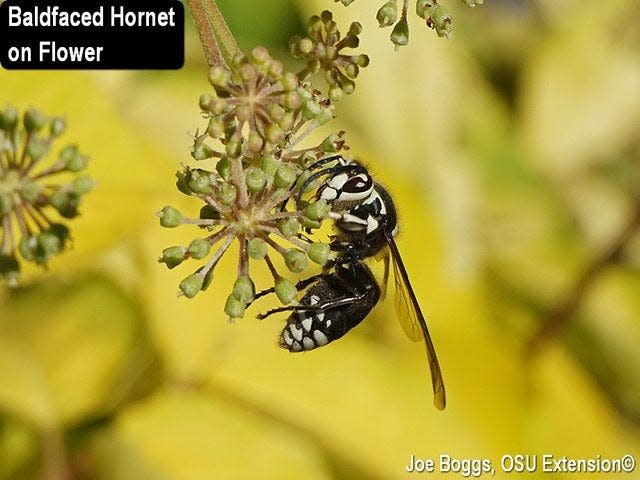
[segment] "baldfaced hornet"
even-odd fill
[[[446,401],[444,384],[436,353],[424,318],[413,290],[395,240],[398,231],[396,210],[392,198],[384,187],[374,181],[364,166],[356,161],[340,156],[335,156],[320,160],[308,168],[312,173],[302,186],[297,201],[312,182],[325,178],[315,195],[332,206],[330,217],[334,222],[337,232],[329,245],[336,254],[335,260],[328,263],[321,274],[300,281],[296,286],[298,290],[306,290],[299,304],[277,308],[257,316],[261,319],[278,312],[292,311],[280,336],[280,346],[292,352],[308,351],[325,345],[343,336],[365,318],[384,294],[389,274],[390,259],[394,269],[396,311],[403,329],[412,341],[424,340],[431,374],[435,407],[444,409]],[[364,260],[371,257],[381,258],[384,262],[384,278],[381,286]]]

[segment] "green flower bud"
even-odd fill
[[[307,253],[310,259],[314,262],[321,265],[325,265],[328,261],[330,250],[330,245],[323,243],[315,242],[311,244]]]
[[[19,115],[17,110],[13,106],[9,106],[4,110],[0,112],[0,128],[8,131],[12,130],[16,127],[18,120]]]
[[[341,76],[338,83],[345,94],[352,94],[355,89],[355,82],[344,76]]]
[[[66,128],[66,121],[60,117],[56,117],[51,120],[50,129],[50,134],[54,137],[58,137],[63,134]]]
[[[169,269],[172,269],[181,264],[185,260],[185,256],[187,252],[186,248],[182,246],[173,246],[163,250],[162,255],[157,262],[166,264]]]
[[[231,161],[228,156],[224,156],[216,163],[216,170],[221,177],[225,180],[229,180],[231,169]]]
[[[27,147],[27,154],[33,161],[37,161],[41,159],[48,151],[47,143],[43,140],[39,140],[34,138],[29,143]]]
[[[203,286],[204,280],[202,276],[196,273],[195,273],[185,278],[180,284],[179,287],[183,294],[188,298],[194,298],[197,293],[201,290]]]
[[[242,301],[238,299],[232,294],[227,297],[224,311],[230,318],[235,319],[242,317],[246,308],[246,304]]]
[[[281,83],[285,91],[291,91],[295,89],[299,86],[299,82],[297,77],[294,73],[288,72],[284,74],[281,80]]]
[[[191,155],[195,160],[199,161],[208,159],[214,157],[215,151],[208,145],[204,141],[200,141],[196,140],[191,150]]]
[[[306,254],[302,251],[294,248],[291,248],[286,251],[284,255],[285,263],[289,270],[295,273],[300,273],[306,268],[308,263]]]
[[[431,16],[431,12],[434,6],[434,0],[417,0],[416,7],[416,12],[419,17],[425,19]]]
[[[376,17],[378,21],[381,28],[387,27],[392,25],[396,22],[397,18],[397,9],[396,0],[390,0],[381,7],[378,11]]]
[[[339,151],[342,147],[344,145],[344,141],[342,139],[342,133],[334,133],[330,135],[324,139],[320,146],[321,150],[326,153],[335,153]]]
[[[357,56],[356,63],[360,68],[364,68],[368,66],[370,62],[369,56],[365,54],[361,54]]]
[[[38,242],[39,246],[45,254],[46,258],[61,252],[63,243],[56,233],[51,231],[43,231],[38,237]]]
[[[181,224],[183,217],[181,213],[176,209],[170,206],[166,206],[161,210],[155,214],[160,218],[160,222],[161,226],[168,228],[173,228],[178,226]]]
[[[236,190],[234,186],[228,183],[223,183],[219,189],[218,195],[223,204],[230,206],[235,203],[237,194]]]
[[[178,170],[175,175],[177,179],[176,184],[178,190],[186,195],[192,195],[192,191],[188,184],[188,180],[187,175],[190,169],[186,169],[185,171]]]
[[[49,202],[58,212],[62,216],[66,218],[72,218],[78,215],[77,208],[79,204],[79,197],[75,193],[67,191],[62,188],[60,188],[48,197]]]
[[[240,142],[236,140],[229,140],[226,145],[225,149],[227,154],[228,155],[233,158],[235,158],[239,157],[242,152],[242,146]]]
[[[266,131],[266,137],[269,142],[273,144],[279,144],[284,138],[285,134],[279,126],[275,124],[268,124]]]
[[[229,79],[229,72],[225,68],[219,67],[212,67],[209,71],[208,77],[209,81],[212,86],[225,86]]]
[[[302,104],[302,99],[297,91],[290,91],[285,95],[283,104],[287,109],[291,110],[295,110],[299,108]]]
[[[305,207],[304,211],[304,215],[311,220],[321,220],[327,217],[329,213],[330,209],[329,205],[327,204],[325,200],[321,200],[309,204]]]
[[[246,276],[241,276],[237,278],[233,288],[233,294],[237,299],[246,304],[252,302],[255,296],[255,286],[253,282],[250,277]]]
[[[303,54],[308,54],[312,52],[315,47],[311,39],[305,37],[305,38],[300,39],[298,46],[299,51]]]
[[[453,27],[452,23],[452,19],[450,15],[446,9],[442,5],[438,5],[435,9],[431,18],[433,21],[433,27],[438,35],[438,36],[443,37],[450,39],[452,35]]]
[[[28,180],[26,180],[22,185],[21,190],[21,194],[24,199],[28,202],[32,204],[36,203],[41,194],[42,188],[38,183]]]
[[[278,188],[286,188],[290,186],[296,179],[296,170],[290,165],[286,163],[282,163],[278,168],[275,174],[274,181],[274,185]]]
[[[88,162],[88,158],[80,153],[75,145],[71,145],[64,148],[61,152],[59,157],[59,161],[62,162],[65,167],[68,171],[74,172],[78,172],[84,169]]]
[[[303,115],[306,120],[310,120],[317,116],[321,114],[323,108],[318,103],[312,100],[307,100],[304,104],[302,111]]]
[[[407,46],[409,39],[409,32],[408,23],[406,17],[403,17],[395,26],[391,34],[390,38],[396,49],[400,46]]]
[[[269,66],[267,74],[274,80],[280,80],[283,74],[284,69],[283,64],[279,61],[275,60],[274,59]]]
[[[291,112],[286,112],[282,119],[278,122],[278,126],[282,129],[285,130],[289,130],[293,127],[295,120],[294,114]]]
[[[341,100],[343,97],[343,92],[342,88],[338,85],[334,84],[330,86],[329,91],[329,97],[333,102],[337,102]]]
[[[259,133],[255,131],[251,131],[249,135],[248,142],[248,147],[251,152],[258,153],[261,151],[264,145],[264,140]]]
[[[257,46],[252,50],[251,54],[253,59],[255,63],[259,64],[263,64],[269,61],[270,56],[266,48],[261,46]]]
[[[77,195],[83,195],[91,191],[95,186],[95,182],[91,177],[87,176],[82,176],[75,179],[74,180],[71,185],[72,187],[72,191]]]
[[[20,267],[14,255],[10,254],[0,253],[0,277],[5,278],[10,285],[16,285],[20,270]]]
[[[207,171],[199,170],[191,170],[187,176],[188,180],[188,185],[190,189],[194,192],[202,194],[207,194],[211,192],[211,179]]]
[[[297,219],[292,217],[283,218],[278,221],[278,228],[283,235],[287,237],[291,237],[296,235],[300,228],[300,223]]]
[[[63,224],[55,223],[50,226],[49,231],[55,234],[60,240],[63,245],[69,237],[70,233],[69,229]]]
[[[199,105],[202,111],[209,111],[212,100],[216,97],[209,93],[205,93],[200,96],[199,101]]]
[[[208,255],[211,247],[211,244],[206,240],[201,238],[197,238],[192,241],[189,246],[188,251],[191,257],[195,259],[202,259]]]
[[[273,155],[269,154],[263,156],[261,162],[261,168],[264,173],[272,178],[281,164],[281,160],[276,159]]]
[[[47,119],[43,113],[37,109],[33,108],[30,108],[25,111],[23,122],[26,131],[30,133],[39,131],[46,123]]]
[[[212,138],[216,139],[222,137],[224,134],[224,123],[220,118],[216,117],[212,117],[209,121],[207,128],[207,134]]]
[[[62,149],[59,155],[59,162],[60,162],[66,165],[77,155],[79,154],[78,149],[76,145],[68,145]]]
[[[252,258],[257,260],[261,259],[265,257],[268,251],[268,247],[265,241],[260,238],[256,237],[251,239],[248,243],[247,252],[248,250],[248,255]]]
[[[18,248],[23,258],[28,261],[33,261],[35,257],[35,253],[38,246],[38,237],[30,235],[28,236],[23,236],[20,241]]]
[[[244,82],[247,82],[251,80],[256,77],[257,73],[257,72],[254,66],[248,63],[246,63],[240,67],[239,72],[240,76]]]
[[[345,72],[348,78],[354,79],[358,76],[359,72],[359,68],[357,64],[355,63],[349,63],[345,68]]]
[[[285,112],[284,108],[280,105],[276,103],[272,103],[268,105],[267,110],[270,119],[275,122],[279,122],[282,118],[284,116]]]
[[[274,289],[277,296],[281,303],[285,304],[289,304],[294,301],[297,295],[297,290],[294,284],[290,281],[282,277],[278,277],[275,282],[275,287]]]
[[[250,191],[256,193],[262,190],[266,183],[266,177],[265,172],[258,168],[254,167],[249,167],[245,172],[245,181],[247,186]]]
[[[199,217],[201,219],[219,220],[220,218],[220,214],[215,208],[210,205],[207,204],[200,208]]]

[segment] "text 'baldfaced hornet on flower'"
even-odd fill
[[[330,244],[330,249],[336,253],[335,259],[326,264],[322,273],[301,281],[295,286],[299,291],[307,289],[299,303],[274,309],[257,316],[262,319],[279,312],[292,311],[280,336],[280,345],[292,352],[308,351],[325,345],[341,337],[360,323],[380,300],[389,277],[389,262],[394,266],[396,311],[406,335],[414,341],[424,340],[431,374],[435,405],[439,410],[445,407],[446,400],[443,379],[433,343],[394,238],[398,232],[396,211],[392,198],[384,187],[375,182],[364,166],[354,160],[340,156],[332,156],[313,163],[307,171],[312,172],[299,191],[298,200],[312,182],[324,179],[316,192],[317,199],[324,200],[331,205],[330,217],[334,222],[336,233]],[[364,260],[371,257],[382,258],[384,262],[384,278],[381,286]],[[270,289],[259,293],[257,298],[274,290]]]

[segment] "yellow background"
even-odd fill
[[[73,248],[53,261],[49,270],[27,269],[20,290],[0,289],[0,479],[71,478],[175,480],[228,479],[350,479],[461,478],[461,474],[406,474],[410,454],[423,458],[490,458],[499,478],[640,478],[640,466],[631,475],[551,474],[507,475],[499,471],[501,455],[518,453],[617,458],[630,453],[640,460],[640,238],[636,235],[624,251],[622,262],[598,271],[564,328],[532,355],[526,345],[550,311],[571,293],[585,269],[612,243],[628,222],[640,191],[640,6],[634,0],[499,2],[468,10],[448,1],[457,19],[454,41],[440,39],[410,15],[410,45],[396,52],[374,19],[378,2],[359,0],[347,8],[326,0],[257,2],[220,2],[245,49],[259,42],[284,57],[287,36],[299,32],[299,19],[331,7],[343,30],[353,18],[363,23],[362,48],[373,60],[359,78],[355,94],[337,106],[338,118],[317,135],[345,128],[352,155],[362,159],[394,195],[401,217],[399,245],[434,339],[449,396],[445,412],[433,408],[424,348],[405,339],[389,302],[379,305],[364,323],[334,345],[297,356],[276,347],[284,317],[258,321],[252,317],[272,304],[260,302],[234,325],[228,324],[222,309],[236,268],[233,251],[217,268],[212,289],[191,301],[176,298],[177,283],[194,268],[165,269],[155,261],[164,247],[191,241],[196,230],[160,228],[154,213],[167,203],[194,212],[199,205],[176,190],[174,172],[188,157],[193,133],[203,127],[196,100],[207,89],[206,68],[193,28],[188,28],[187,63],[181,71],[147,72],[0,72],[0,102],[66,115],[69,126],[64,138],[92,156],[89,171],[98,185],[82,204],[82,216],[72,222]],[[252,271],[260,287],[270,280],[259,263]]]

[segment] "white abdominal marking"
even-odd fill
[[[318,346],[323,346],[327,344],[328,343],[328,339],[324,333],[319,330],[314,330],[313,335],[314,338]]]

